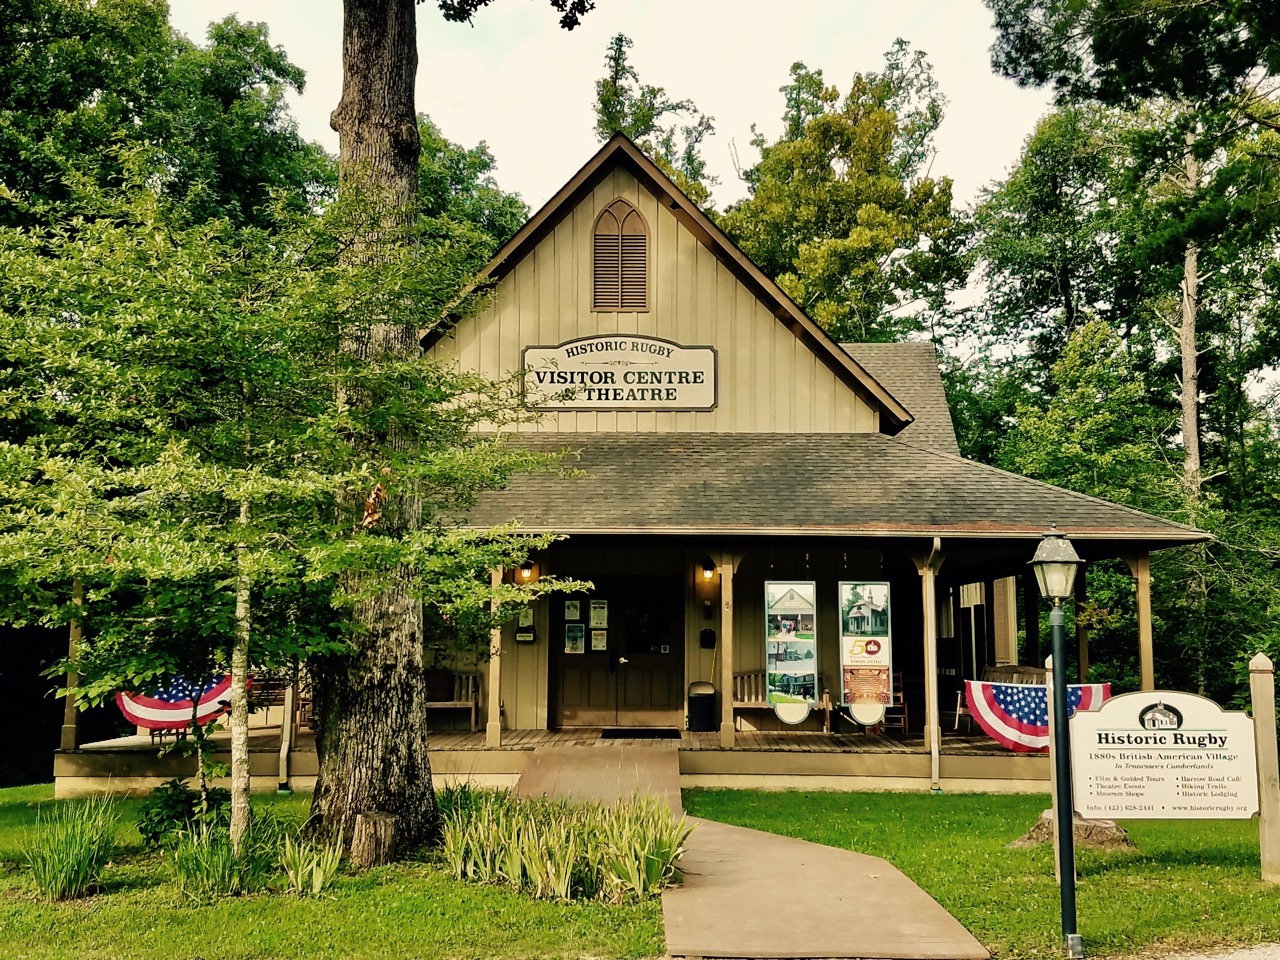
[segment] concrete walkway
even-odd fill
[[[621,744],[601,742],[588,746],[537,747],[534,751],[514,790],[516,796],[543,796],[609,803],[643,794],[659,796],[678,817],[682,812],[679,781],[678,741],[635,741]]]
[[[874,958],[878,960],[986,960],[988,953],[962,925],[904,874],[882,859],[799,840],[698,819],[681,863],[685,885],[663,893],[663,911],[668,954],[674,957],[739,958]]]
[[[796,960],[803,958],[858,958],[862,960],[987,960],[988,952],[952,916],[901,872],[882,859],[803,841],[705,820],[697,820],[681,862],[684,886],[663,893],[663,912],[668,955],[678,957]],[[643,793],[661,796],[677,816],[681,813],[677,745],[666,742],[600,743],[591,745],[536,748],[515,789],[515,794],[611,802]]]

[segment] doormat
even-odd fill
[[[681,732],[674,728],[604,728],[601,733],[601,739],[607,740],[614,739],[681,739]]]

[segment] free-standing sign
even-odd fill
[[[638,335],[611,334],[585,337],[552,346],[529,346],[523,350],[522,367],[525,405],[532,409],[554,411],[642,410],[709,411],[717,404],[716,351],[711,346],[686,346],[663,339]]]
[[[1192,694],[1170,691],[1149,691],[1114,696],[1095,711],[1078,711],[1070,721],[1071,747],[1076,809],[1083,817],[1144,819],[1248,818],[1259,810],[1253,723],[1245,713],[1225,711],[1211,700]]]
[[[854,719],[863,724],[879,723],[892,699],[892,663],[888,582],[860,582],[839,583],[839,600],[841,615],[841,703],[849,707]]]
[[[815,582],[772,581],[765,583],[767,699],[774,707],[780,718],[787,722],[798,722],[808,715],[810,705],[816,702],[818,677],[815,608]]]

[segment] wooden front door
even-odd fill
[[[632,577],[591,577],[596,589],[591,594],[568,600],[568,612],[578,614],[576,620],[566,615],[566,600],[553,598],[551,624],[555,714],[557,726],[683,727],[684,625],[684,586],[679,576],[636,576]],[[579,628],[582,635],[581,652],[577,652]]]

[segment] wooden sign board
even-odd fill
[[[1259,810],[1253,722],[1244,712],[1226,711],[1207,698],[1175,691],[1146,691],[1115,696],[1094,711],[1078,711],[1070,721],[1071,747],[1076,810],[1085,818],[1126,819],[1247,819]]]

